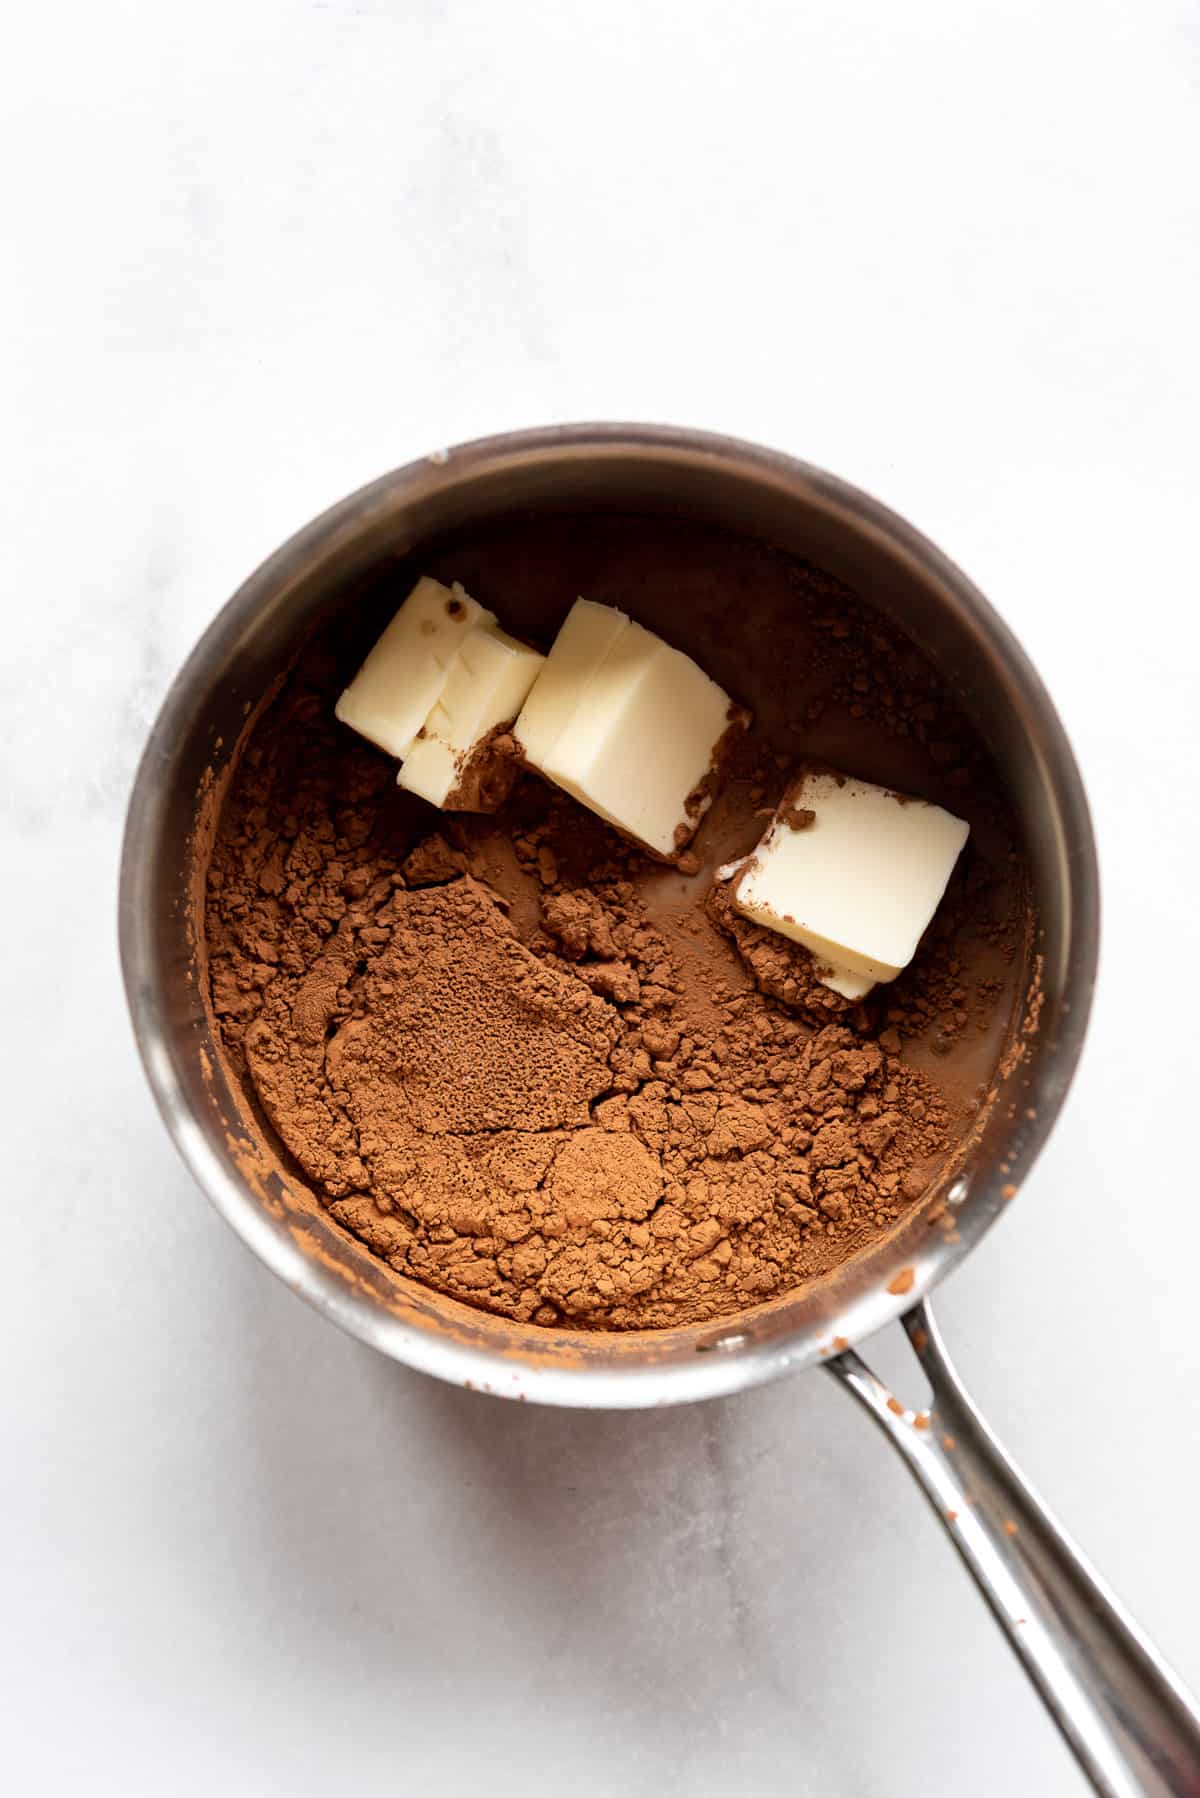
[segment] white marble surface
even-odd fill
[[[7,1781],[21,1793],[580,1794],[1073,1795],[1081,1784],[965,1580],[884,1446],[819,1372],[736,1400],[655,1416],[578,1416],[500,1406],[391,1367],[320,1321],[255,1265],[190,1184],[157,1122],[135,1061],[116,974],[113,908],[121,813],[139,743],[172,670],[236,581],[301,521],[369,476],[434,446],[507,426],[599,415],[704,424],[786,447],[855,479],[918,521],[981,582],[1025,639],[1059,700],[1091,786],[1108,886],[1103,984],[1078,1088],[1023,1200],[943,1295],[940,1314],[966,1375],[1019,1460],[1186,1676],[1200,1684],[1195,1538],[1197,1329],[1196,1028],[1189,1003],[1197,857],[1196,504],[1200,397],[1197,12],[1166,0],[981,5],[687,0],[210,0],[207,6],[62,0],[13,15],[0,80],[5,275],[0,285],[5,1152],[0,1688]]]

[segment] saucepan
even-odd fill
[[[905,1461],[1096,1789],[1107,1794],[1200,1794],[1200,1725],[1189,1697],[1022,1480],[974,1408],[945,1353],[927,1298],[1011,1203],[1056,1118],[1078,1058],[1091,1002],[1098,948],[1098,879],[1089,810],[1070,746],[1042,683],[1014,637],[967,578],[917,531],[869,497],[814,467],[757,447],[692,431],[594,424],[521,433],[433,453],[350,496],[300,532],[255,572],[218,615],[175,680],[149,737],[128,810],[120,890],[121,952],[135,1035],[160,1112],[197,1181],[250,1248],[301,1296],[351,1333],[408,1366],[499,1396],[581,1407],[645,1407],[713,1397],[821,1363],[865,1407]],[[205,998],[203,937],[196,927],[207,840],[240,739],[306,637],[387,560],[505,515],[611,510],[701,519],[768,541],[836,575],[899,623],[939,669],[974,718],[1005,780],[1024,837],[1038,928],[1029,959],[1030,1004],[998,1096],[966,1154],[892,1235],[812,1286],[723,1322],[638,1334],[558,1332],[492,1318],[405,1282],[336,1225],[276,1151],[223,1065]],[[903,1404],[871,1371],[854,1347],[890,1320],[901,1319],[932,1395],[919,1409]]]

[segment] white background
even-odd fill
[[[1072,1101],[1022,1201],[939,1299],[962,1370],[1019,1461],[1187,1678],[1200,1684],[1195,1534],[1198,1253],[1194,959],[1197,873],[1196,485],[1200,474],[1200,14],[1180,0],[877,4],[691,0],[209,0],[203,5],[44,0],[9,19],[0,85],[3,277],[0,283],[4,986],[0,1726],[7,1785],[22,1793],[328,1794],[849,1795],[1076,1794],[1082,1784],[907,1479],[868,1425],[819,1371],[737,1399],[655,1416],[573,1415],[500,1406],[390,1366],[319,1320],[251,1261],[176,1164],[136,1066],[115,969],[114,892],[122,811],[140,741],[172,672],[217,606],[260,558],[327,502],[412,455],[495,429],[587,417],[658,419],[740,433],[828,465],[910,515],[989,591],[1041,665],[1073,736],[1094,801],[1106,882],[1106,949],[1093,1032]]]

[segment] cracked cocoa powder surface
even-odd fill
[[[550,533],[495,532],[476,571],[462,546],[428,571],[455,575],[518,628],[547,636],[579,583],[563,578],[560,562],[607,558],[626,607],[682,644],[758,714],[683,870],[656,865],[568,798],[526,774],[498,817],[445,817],[395,787],[395,766],[333,720],[332,704],[386,608],[406,590],[399,578],[311,645],[245,748],[223,811],[209,871],[206,931],[212,1002],[225,1052],[297,1169],[336,1219],[400,1274],[517,1321],[615,1330],[675,1325],[727,1315],[821,1275],[875,1239],[919,1199],[971,1127],[1000,1050],[1020,971],[1021,878],[1002,807],[967,725],[908,646],[828,579],[738,540],[692,530],[669,548],[674,571],[691,555],[718,611],[695,606],[690,635],[655,617],[652,570],[662,555],[663,525],[643,544],[636,526],[599,542],[577,526],[557,547]],[[795,758],[788,655],[804,673],[803,737],[811,752],[876,779],[882,758],[895,784],[939,798],[972,819],[972,840],[928,939],[905,976],[856,1007],[817,983],[807,951],[736,916],[713,870],[757,840]],[[764,604],[786,603],[788,652],[766,672],[714,663],[723,611],[749,562]],[[516,619],[505,590],[524,595],[530,616]]]

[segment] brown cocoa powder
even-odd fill
[[[224,1051],[301,1176],[339,1222],[398,1272],[465,1302],[527,1323],[607,1329],[662,1327],[726,1316],[822,1275],[877,1238],[920,1199],[971,1123],[996,1063],[992,1051],[962,1059],[972,1023],[983,1045],[1011,1005],[1015,915],[1011,871],[970,849],[916,963],[901,980],[856,1006],[820,985],[807,951],[738,917],[712,869],[752,845],[796,758],[753,735],[731,751],[724,787],[693,849],[674,870],[653,861],[564,796],[523,774],[500,817],[443,818],[394,786],[394,765],[334,722],[331,703],[346,675],[346,653],[319,640],[303,658],[245,750],[222,814],[209,869],[206,931],[212,1002]],[[811,589],[817,614],[805,659],[829,670],[828,697],[811,705],[862,712],[883,737],[914,735],[936,769],[949,710],[925,680],[895,692],[878,670],[902,668],[892,637],[875,653],[849,602],[826,614],[822,578]],[[968,727],[956,722],[962,769],[979,767]]]
[[[920,1194],[950,1145],[947,1104],[931,1081],[904,1062],[894,1030],[871,1041],[868,1015],[817,984],[807,952],[729,914],[723,887],[713,889],[701,939],[703,975],[688,982],[629,876],[635,855],[614,835],[598,883],[576,889],[559,878],[580,831],[572,802],[548,794],[540,826],[514,844],[538,890],[536,927],[523,940],[472,854],[437,831],[400,855],[378,828],[393,795],[370,776],[371,751],[341,748],[327,785],[314,778],[320,755],[296,754],[298,736],[325,736],[324,720],[302,712],[280,715],[239,784],[212,863],[209,932],[214,1001],[226,1039],[283,1144],[341,1222],[402,1273],[518,1321],[630,1328],[693,1322],[743,1308],[814,1276],[888,1225]],[[299,771],[280,810],[282,740]]]

